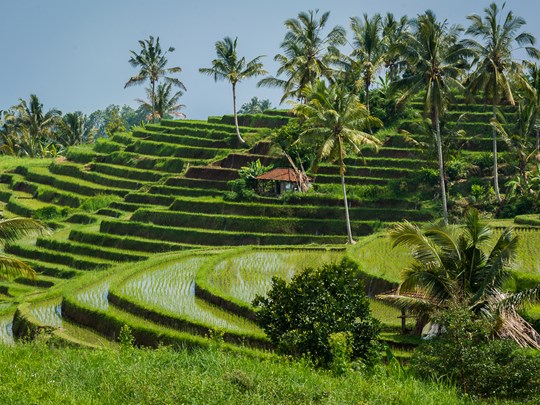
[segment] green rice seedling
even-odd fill
[[[13,345],[14,341],[12,329],[13,319],[13,315],[0,316],[0,344],[9,345]]]
[[[35,319],[41,323],[49,326],[58,327],[62,327],[61,306],[61,299],[55,299],[46,301],[39,302],[31,306],[30,311],[32,315]]]
[[[343,252],[337,251],[315,250],[292,250],[268,251],[264,250],[247,252],[228,257],[216,265],[214,269],[208,275],[207,282],[225,295],[249,304],[257,295],[265,295],[271,286],[272,277],[278,277],[289,281],[297,271],[309,267],[318,267],[324,263],[338,262],[343,256]]]
[[[370,238],[366,243],[360,243],[350,249],[351,256],[359,263],[361,267],[366,273],[395,282],[399,282],[399,276],[401,271],[409,264],[412,259],[410,252],[406,247],[400,246],[393,248],[390,240],[384,237]]]
[[[85,200],[80,206],[79,208],[87,212],[94,212],[100,209],[109,206],[113,202],[119,202],[123,199],[116,195],[103,194],[99,194]]]
[[[96,309],[107,310],[109,306],[108,297],[107,299],[110,286],[110,281],[106,280],[90,287],[78,293],[76,297],[78,301],[91,307]]]
[[[190,257],[175,263],[168,264],[164,267],[160,266],[151,270],[140,273],[130,278],[126,283],[121,286],[121,293],[131,297],[144,304],[186,317],[213,327],[235,332],[256,332],[261,333],[260,329],[250,322],[246,320],[210,306],[195,298],[194,291],[194,278],[198,270],[207,258],[199,256],[200,257]]]

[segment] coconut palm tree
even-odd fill
[[[29,218],[13,218],[9,219],[0,219],[0,244],[4,246],[28,235],[38,234],[46,232],[47,228],[40,222]],[[31,278],[35,278],[36,273],[29,265],[14,257],[6,255],[2,251],[0,254],[0,276],[5,278],[21,276]]]
[[[457,26],[449,27],[446,21],[438,22],[434,13],[430,9],[410,22],[411,31],[404,34],[402,40],[396,44],[396,51],[401,55],[409,72],[402,78],[394,83],[394,91],[403,91],[398,101],[401,102],[423,91],[424,114],[430,117],[438,158],[442,206],[444,223],[448,225],[448,215],[445,176],[440,122],[452,97],[451,88],[461,87],[459,76],[466,64],[465,58],[466,50],[458,43],[459,35],[463,30]]]
[[[260,61],[263,55],[257,57],[246,63],[246,57],[239,58],[236,48],[237,44],[237,38],[233,40],[229,37],[225,37],[224,39],[215,43],[215,47],[217,58],[213,60],[211,68],[200,68],[199,72],[213,77],[215,81],[222,80],[227,80],[232,85],[233,101],[233,106],[235,125],[238,139],[241,143],[245,143],[244,139],[241,137],[238,124],[236,101],[236,87],[238,83],[245,79],[269,73],[263,69],[263,65]]]
[[[177,78],[170,76],[170,75],[179,73],[183,70],[179,67],[166,67],[168,62],[166,54],[175,50],[173,47],[169,47],[167,52],[162,51],[158,36],[154,41],[154,36],[149,36],[149,39],[141,40],[139,42],[141,49],[139,53],[132,50],[130,51],[132,55],[129,62],[133,67],[140,69],[138,73],[127,81],[124,88],[134,85],[138,85],[148,80],[150,84],[151,101],[153,106],[151,111],[156,111],[155,106],[156,86],[161,78],[167,83],[176,86],[182,90],[186,91],[184,84]]]
[[[146,89],[149,102],[144,100],[139,99],[135,100],[141,104],[141,105],[148,113],[147,119],[149,120],[162,119],[168,115],[183,118],[185,118],[185,114],[181,113],[180,110],[186,106],[177,102],[184,93],[180,90],[173,94],[172,85],[171,83],[160,83],[155,94],[154,102],[152,102],[152,96],[151,89]]]
[[[345,183],[345,173],[346,169],[344,160],[349,150],[357,154],[361,153],[362,148],[366,147],[377,148],[380,143],[378,139],[362,130],[368,127],[382,126],[382,122],[376,118],[370,117],[365,106],[359,102],[358,96],[347,91],[344,85],[338,82],[334,83],[328,88],[324,81],[318,81],[314,84],[307,86],[304,90],[304,96],[307,103],[297,103],[292,111],[304,120],[305,129],[300,136],[301,142],[318,144],[317,161],[326,160],[338,163],[344,202],[348,240],[350,244],[354,243],[351,229]]]
[[[19,104],[12,106],[5,115],[4,136],[6,145],[11,145],[11,154],[22,156],[35,157],[41,157],[46,155],[56,137],[56,131],[60,122],[61,112],[55,108],[44,113],[43,105],[35,94],[31,94],[29,101],[19,99]]]
[[[378,72],[384,67],[387,56],[388,45],[383,34],[383,19],[380,14],[376,14],[370,19],[367,14],[363,14],[363,20],[358,17],[352,17],[350,24],[353,36],[353,42],[352,44],[354,48],[351,56],[360,68],[360,72],[364,88],[366,110],[370,111],[370,88]]]
[[[396,293],[382,295],[378,297],[412,313],[425,316],[419,318],[425,321],[437,311],[457,305],[467,308],[477,315],[490,319],[497,327],[497,334],[501,337],[511,337],[521,345],[540,348],[540,335],[516,312],[525,302],[540,299],[540,288],[513,294],[503,291],[503,285],[511,276],[510,268],[516,255],[518,240],[509,227],[496,239],[492,229],[481,221],[478,212],[471,208],[464,215],[465,224],[461,228],[437,224],[432,224],[423,229],[406,221],[395,226],[389,233],[394,246],[404,245],[411,249],[413,262],[402,271],[400,283]]]
[[[345,31],[341,26],[336,26],[324,37],[322,33],[327,23],[330,13],[326,12],[317,18],[318,10],[298,13],[298,19],[287,19],[284,24],[288,30],[281,45],[284,54],[277,54],[273,59],[280,64],[276,77],[270,76],[259,81],[258,86],[282,88],[284,93],[281,102],[291,98],[298,100],[303,100],[303,90],[318,79],[322,77],[328,77],[332,75],[331,63],[339,60],[339,53],[336,47],[345,43]]]
[[[78,110],[77,112],[69,113],[65,114],[61,121],[59,122],[58,139],[61,144],[67,147],[68,146],[77,145],[83,143],[92,142],[97,131],[97,129],[90,126],[87,116]]]
[[[489,101],[492,105],[493,116],[492,120],[496,120],[497,108],[502,100],[511,105],[515,104],[512,88],[510,83],[513,76],[522,74],[520,65],[514,60],[513,55],[514,48],[524,48],[530,57],[538,59],[540,53],[534,46],[536,41],[533,35],[525,31],[519,32],[526,23],[524,19],[514,15],[510,10],[505,17],[502,15],[505,5],[499,8],[496,3],[491,3],[484,11],[484,17],[476,14],[466,17],[472,22],[465,33],[475,38],[479,38],[482,42],[471,39],[465,40],[465,46],[475,54],[474,59],[475,69],[466,82],[470,94],[483,94],[485,104]],[[501,202],[498,179],[497,132],[494,127],[492,132],[493,144],[493,182],[496,199]]]

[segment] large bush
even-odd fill
[[[257,310],[257,320],[275,346],[283,353],[308,357],[317,365],[330,368],[335,362],[344,360],[335,358],[347,353],[351,360],[359,360],[369,366],[374,364],[378,354],[378,346],[377,339],[380,328],[379,322],[372,318],[359,269],[354,263],[344,260],[339,264],[327,264],[317,269],[309,268],[294,276],[289,283],[279,278],[272,278],[272,287],[266,297],[257,296],[253,303]],[[345,337],[343,345],[348,346],[336,352],[336,337]]]
[[[445,379],[461,388],[466,393],[482,397],[492,397],[534,401],[540,399],[540,356],[536,353],[529,353],[518,347],[512,340],[493,340],[491,326],[487,321],[476,318],[467,309],[452,309],[441,314],[436,320],[444,332],[442,335],[422,345],[416,350],[411,363],[411,368],[416,375],[423,378]]]

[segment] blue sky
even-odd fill
[[[237,37],[239,54],[250,59],[259,55],[268,55],[263,60],[265,68],[274,75],[277,67],[273,60],[285,33],[283,22],[303,11],[314,9],[331,12],[329,26],[340,24],[348,29],[349,17],[367,14],[392,12],[397,16],[406,15],[413,17],[429,8],[435,11],[439,19],[446,19],[451,23],[466,24],[466,16],[472,13],[482,14],[489,1],[467,0],[440,1],[406,0],[353,1],[349,0],[275,0],[271,1],[249,0],[195,0],[191,1],[177,0],[0,0],[2,15],[0,26],[1,49],[0,68],[0,109],[5,109],[17,103],[19,98],[27,99],[31,93],[36,93],[47,109],[55,107],[65,112],[80,110],[86,113],[105,108],[109,104],[127,104],[137,108],[136,98],[145,98],[144,87],[139,86],[123,89],[124,83],[137,71],[129,65],[130,50],[138,50],[138,40],[146,38],[150,35],[159,36],[163,48],[174,46],[177,50],[169,55],[170,65],[183,67],[180,77],[188,90],[182,99],[188,118],[201,119],[211,115],[220,115],[232,112],[231,86],[224,82],[214,83],[212,79],[197,72],[199,67],[209,67],[214,56],[214,43],[226,36]],[[508,0],[506,7],[527,20],[526,29],[540,39],[540,3],[536,0]],[[276,105],[281,96],[279,90],[256,87],[257,78],[239,84],[238,90],[239,106],[253,97],[268,98]]]

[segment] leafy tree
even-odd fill
[[[308,104],[297,103],[292,111],[304,120],[304,130],[301,134],[300,141],[318,144],[317,161],[326,160],[338,163],[344,200],[347,230],[349,243],[354,243],[350,223],[345,183],[345,174],[346,168],[344,162],[348,149],[357,154],[361,153],[361,149],[365,147],[377,148],[380,143],[376,138],[362,130],[368,126],[374,127],[383,125],[380,120],[369,116],[365,106],[361,104],[357,96],[348,92],[346,88],[339,83],[335,83],[328,87],[322,80],[305,88],[304,95]]]
[[[124,132],[126,129],[123,121],[119,114],[116,110],[112,110],[110,116],[110,117],[104,129],[105,133],[108,137],[112,137],[115,133],[120,132]]]
[[[399,103],[424,89],[424,114],[430,116],[438,158],[441,194],[444,223],[448,225],[448,213],[440,121],[452,96],[452,87],[460,87],[459,76],[465,66],[466,50],[458,43],[459,35],[463,30],[459,27],[448,27],[446,21],[438,22],[434,13],[429,10],[424,14],[409,22],[413,31],[405,33],[403,39],[395,45],[396,51],[400,53],[407,66],[408,74],[394,83],[394,91],[401,90],[403,92],[399,99]]]
[[[244,114],[254,114],[261,113],[272,108],[271,103],[269,99],[259,100],[258,97],[253,97],[248,103],[244,103],[239,110],[239,113]]]
[[[485,319],[479,318],[462,308],[452,308],[439,314],[435,321],[445,329],[442,335],[423,344],[415,350],[411,363],[411,368],[415,375],[421,378],[443,379],[457,385],[463,392],[477,396],[503,398],[514,400],[532,400],[540,396],[540,382],[537,377],[540,372],[540,363],[537,356],[528,355],[512,341],[490,339],[492,326]]]
[[[516,16],[510,11],[503,18],[504,3],[500,9],[496,3],[491,3],[484,11],[484,17],[476,14],[466,17],[472,22],[466,33],[475,38],[479,38],[482,43],[472,39],[465,40],[465,46],[473,52],[475,68],[467,80],[467,86],[470,94],[483,94],[484,102],[491,101],[494,121],[497,117],[497,106],[503,100],[511,105],[515,104],[511,83],[511,78],[521,74],[521,66],[513,60],[513,46],[524,47],[529,56],[536,59],[540,56],[540,52],[534,47],[535,37],[529,33],[520,31],[526,22],[523,18]],[[501,202],[498,177],[497,132],[494,127],[492,132],[493,142],[493,179],[495,195],[498,202]]]
[[[17,240],[25,236],[39,234],[45,232],[46,228],[41,222],[27,218],[0,219],[0,244],[4,246]],[[0,277],[4,278],[21,276],[34,279],[36,274],[34,270],[29,265],[16,258],[0,252]]]
[[[65,114],[61,121],[59,122],[58,135],[58,141],[64,146],[70,146],[84,143],[93,142],[96,131],[96,128],[90,127],[88,119],[86,115],[79,111]]]
[[[234,117],[237,135],[240,142],[245,143],[240,134],[238,123],[236,100],[236,85],[243,80],[261,75],[267,74],[260,60],[263,56],[258,56],[247,63],[245,57],[239,58],[236,50],[237,42],[237,38],[233,40],[229,37],[225,37],[224,39],[215,43],[215,47],[217,58],[213,60],[211,68],[200,68],[198,72],[214,77],[214,81],[222,80],[226,80],[232,85]]]
[[[154,103],[139,99],[136,99],[148,113],[148,119],[151,120],[165,118],[169,116],[173,116],[185,118],[185,114],[178,111],[186,106],[178,103],[179,98],[184,94],[181,90],[173,94],[172,84],[168,83],[160,83],[157,88]],[[148,99],[152,101],[151,89],[146,89],[147,93]]]
[[[345,343],[350,349],[350,354],[353,360],[360,360],[371,366],[377,358],[377,338],[380,328],[379,322],[371,317],[369,302],[365,294],[361,273],[356,265],[350,261],[343,260],[340,264],[327,264],[317,269],[308,268],[295,275],[289,283],[276,277],[272,278],[272,287],[265,297],[257,296],[253,303],[257,310],[257,320],[272,342],[281,352],[298,356],[307,356],[320,366],[329,367],[334,361],[332,338],[342,332],[351,338]]]
[[[395,226],[389,233],[394,246],[405,245],[411,249],[413,260],[411,264],[402,271],[400,284],[395,294],[380,295],[381,298],[420,316],[419,332],[425,321],[438,311],[454,307],[464,308],[471,312],[488,320],[495,326],[495,334],[500,337],[513,339],[522,346],[529,346],[540,348],[540,335],[516,312],[525,302],[538,300],[540,296],[540,286],[535,289],[513,294],[503,291],[503,285],[511,276],[510,267],[515,257],[518,241],[509,227],[497,239],[493,239],[493,230],[487,225],[482,223],[477,210],[469,209],[464,216],[465,223],[463,228],[457,228],[436,224],[427,226],[424,230],[406,221]]]
[[[89,115],[87,121],[88,121],[87,126],[95,129],[96,133],[95,138],[108,137],[106,129],[111,121],[117,122],[110,125],[110,129],[118,128],[123,131],[126,130],[130,130],[132,127],[140,125],[146,122],[146,117],[148,113],[142,106],[136,110],[126,104],[122,106],[111,104],[103,110],[97,110]]]
[[[139,42],[141,49],[139,53],[132,50],[130,51],[132,55],[129,62],[133,67],[140,69],[138,73],[129,79],[125,86],[126,87],[140,84],[148,80],[150,83],[150,98],[152,105],[152,112],[156,111],[156,86],[161,78],[167,83],[176,86],[185,92],[185,85],[177,78],[170,76],[172,74],[181,73],[181,67],[166,67],[168,62],[166,54],[175,50],[172,46],[167,51],[163,53],[158,36],[154,42],[154,37],[150,35],[149,39],[141,40]]]
[[[283,53],[275,55],[274,60],[280,64],[276,77],[267,77],[258,82],[258,86],[269,87],[277,87],[283,89],[284,94],[280,102],[282,102],[289,98],[305,101],[304,94],[304,89],[322,77],[328,77],[332,75],[331,63],[338,60],[339,54],[337,46],[345,44],[345,30],[339,26],[335,26],[326,36],[322,36],[322,32],[326,26],[330,12],[325,12],[317,19],[318,10],[299,13],[297,19],[287,19],[284,24],[288,31],[281,45]],[[285,75],[285,79],[278,78]]]

